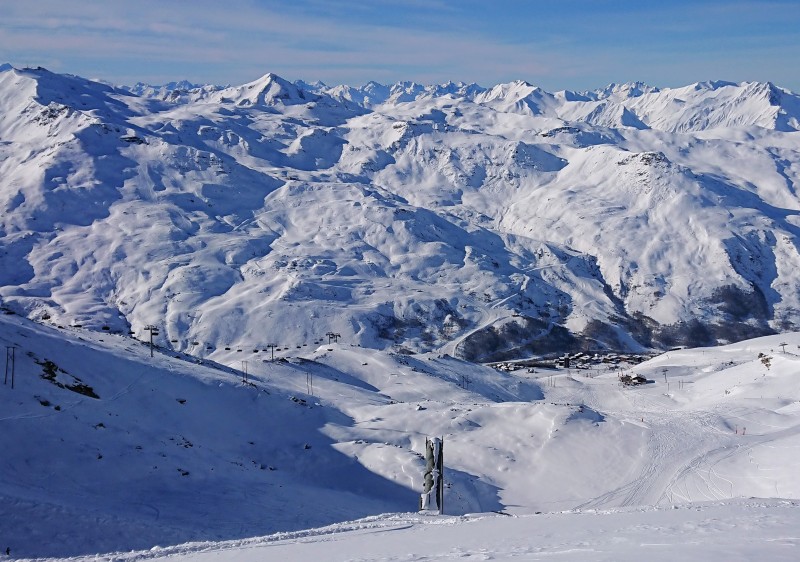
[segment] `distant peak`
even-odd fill
[[[258,104],[273,105],[277,103],[286,104],[295,104],[307,102],[318,96],[305,90],[277,75],[271,72],[251,82],[229,89],[225,95],[226,98],[231,98],[239,105],[254,105]]]
[[[185,79],[174,82],[170,82],[164,86],[172,89],[176,89],[187,90],[201,87],[203,85],[195,84]]]
[[[722,80],[712,80],[708,81],[698,82],[693,85],[695,90],[716,90],[725,87],[735,87],[739,85],[738,83]]]
[[[271,72],[269,72],[257,79],[245,85],[268,84],[274,82],[281,84],[289,85],[290,83],[276,74]]]
[[[303,90],[312,91],[316,92],[321,91],[328,89],[327,85],[321,81],[318,80],[310,83],[302,80],[295,80],[294,85]]]
[[[521,80],[516,80],[511,82],[498,84],[491,88],[490,92],[494,95],[500,95],[505,96],[512,92],[528,91],[532,92],[538,89],[528,82]]]
[[[660,88],[649,85],[641,81],[634,81],[623,83],[611,83],[605,87],[593,92],[587,92],[587,95],[594,95],[599,99],[613,98],[620,99],[628,99],[638,97],[646,94],[659,92]]]

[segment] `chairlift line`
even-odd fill
[[[150,353],[151,359],[153,356],[153,350],[154,346],[153,337],[160,335],[159,328],[155,325],[149,324],[144,327],[144,331],[149,331],[150,335],[150,339],[149,343],[150,347]]]

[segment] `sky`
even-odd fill
[[[472,82],[485,86],[522,79],[551,91],[596,89],[612,82],[642,81],[660,87],[681,86],[704,80],[767,80],[800,93],[800,1],[796,0],[515,0],[52,0],[1,0],[0,61],[19,66],[43,66],[51,70],[127,85],[140,81],[155,85],[184,78],[196,83],[243,84],[272,71],[286,79],[358,86],[372,80],[383,83],[411,80],[427,84],[455,81]]]

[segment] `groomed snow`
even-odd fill
[[[796,531],[800,518],[800,503],[780,500],[740,500],[731,502],[658,509],[632,509],[574,513],[554,513],[510,518],[494,515],[432,518],[404,515],[390,515],[299,533],[278,535],[238,542],[190,545],[115,556],[120,561],[155,560],[177,560],[189,562],[278,560],[304,562],[311,560],[408,561],[489,560],[495,561],[544,560],[631,562],[646,560],[670,562],[679,559],[714,562],[756,560],[795,561],[800,541]]]

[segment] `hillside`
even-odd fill
[[[798,234],[798,96],[772,84],[711,82],[664,90],[640,84],[614,85],[592,92],[548,92],[522,81],[485,88],[474,85],[368,84],[362,88],[289,82],[271,73],[245,85],[224,87],[174,83],[174,89],[142,85],[126,90],[46,70],[5,68],[0,74],[0,305],[21,315],[53,323],[143,336],[146,324],[162,326],[159,344],[203,357],[220,348],[313,345],[329,332],[341,334],[342,341],[375,349],[443,352],[475,362],[587,349],[638,350],[721,343],[796,329],[800,312]]]
[[[143,550],[190,541],[235,541],[211,550],[260,544],[242,539],[281,532],[265,542],[316,534],[299,532],[312,527],[338,525],[320,534],[375,526],[366,522],[339,526],[339,522],[415,510],[422,483],[424,441],[427,436],[443,436],[446,454],[446,514],[455,517],[496,511],[519,517],[545,512],[651,512],[651,508],[749,498],[800,498],[794,471],[800,426],[796,370],[800,359],[800,334],[784,334],[717,348],[673,351],[634,366],[611,356],[565,368],[512,368],[500,371],[437,354],[410,356],[335,343],[297,348],[272,362],[264,350],[215,349],[212,362],[158,348],[151,359],[149,345],[128,337],[79,329],[55,329],[8,314],[0,317],[0,345],[16,347],[15,383],[0,386],[3,461],[0,465],[0,536],[14,557],[90,555],[97,552]],[[639,374],[653,382],[637,387],[620,386],[619,373]],[[679,512],[669,525],[686,521]]]

